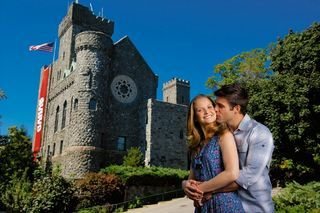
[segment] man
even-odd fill
[[[272,187],[269,175],[269,168],[274,147],[272,135],[268,128],[260,123],[252,119],[246,114],[246,110],[248,102],[248,96],[246,90],[238,84],[224,85],[214,93],[216,97],[216,104],[217,122],[225,122],[233,133],[235,138],[239,156],[240,168],[240,176],[235,182],[224,188],[214,192],[229,191],[237,190],[241,199],[245,212],[274,212],[274,207],[271,195]],[[183,183],[183,187],[188,197],[192,199],[195,198],[199,199],[201,195],[196,187],[195,188],[195,181],[191,180]]]

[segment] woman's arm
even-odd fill
[[[199,189],[205,193],[208,192],[212,192],[224,187],[235,181],[238,178],[239,174],[239,161],[234,137],[231,132],[227,131],[227,132],[220,136],[219,144],[221,149],[222,157],[225,170],[223,171],[213,178],[200,184]]]
[[[193,173],[193,171],[190,167],[190,171],[189,175],[188,180],[183,180],[182,183],[182,188],[187,196],[189,198],[193,200],[201,200],[202,198],[203,192],[199,190],[199,186],[200,182],[196,181]]]

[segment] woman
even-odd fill
[[[193,199],[196,208],[194,212],[244,212],[241,202],[236,192],[211,193],[217,190],[228,185],[237,179],[239,175],[239,165],[237,151],[235,141],[231,132],[227,129],[225,125],[216,123],[216,116],[214,104],[210,97],[203,95],[198,95],[191,101],[188,112],[187,128],[188,134],[189,150],[191,154],[191,165],[189,179],[182,182],[182,186],[188,197]],[[197,194],[190,189],[196,189]]]

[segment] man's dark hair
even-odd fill
[[[231,109],[235,107],[236,105],[240,105],[240,111],[243,115],[246,114],[248,101],[249,99],[248,94],[245,88],[243,88],[240,84],[236,83],[233,84],[225,85],[216,91],[214,93],[216,97],[222,97],[228,100]]]

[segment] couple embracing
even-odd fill
[[[267,127],[250,118],[246,111],[248,100],[248,96],[247,91],[238,84],[232,84],[223,86],[213,94],[217,97],[214,103],[210,97],[203,95],[198,95],[191,101],[188,112],[187,128],[188,132],[189,150],[191,154],[191,159],[190,174],[188,180],[182,181],[182,187],[187,196],[194,201],[195,212],[268,212],[274,212],[274,207],[271,195],[272,186],[269,176],[269,168],[274,147],[272,135]]]

